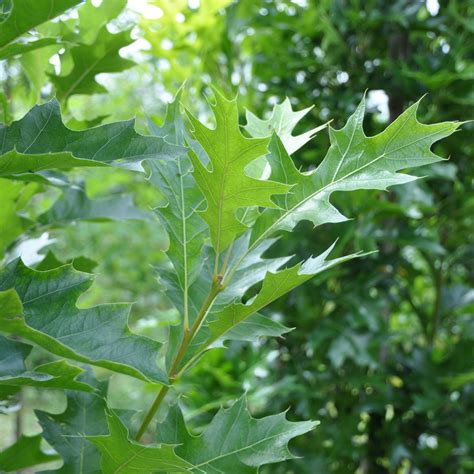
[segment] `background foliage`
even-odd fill
[[[210,352],[182,386],[186,417],[196,429],[209,422],[221,404],[247,391],[253,412],[264,415],[291,407],[294,418],[321,420],[317,430],[293,442],[293,450],[305,458],[282,464],[270,472],[385,472],[468,473],[474,468],[474,384],[473,352],[474,324],[474,223],[472,123],[435,147],[439,155],[452,157],[449,163],[435,164],[418,172],[424,179],[389,192],[365,191],[333,196],[339,210],[358,219],[317,229],[315,234],[305,222],[277,249],[303,257],[318,254],[342,234],[336,250],[341,254],[378,249],[377,253],[335,269],[273,304],[269,314],[287,326],[299,328],[277,340],[260,340],[258,344],[229,343],[230,349]],[[315,105],[301,122],[301,132],[332,119],[339,128],[367,90],[369,113],[365,125],[368,135],[376,134],[420,96],[428,92],[419,109],[421,122],[471,118],[474,103],[473,4],[468,1],[282,1],[278,0],[126,2],[117,0],[82,4],[57,20],[38,19],[27,41],[11,43],[0,35],[2,122],[21,118],[36,102],[58,97],[68,126],[77,129],[139,115],[138,127],[143,129],[145,115],[162,116],[167,103],[185,79],[189,80],[185,102],[200,118],[209,119],[203,95],[211,81],[242,95],[238,102],[260,116],[268,116],[272,106],[288,97],[296,110]],[[156,276],[149,268],[161,265],[167,237],[151,217],[150,206],[159,200],[156,189],[124,170],[94,169],[68,175],[73,185],[50,187],[38,182],[1,181],[0,250],[5,262],[19,254],[37,264],[46,255],[90,268],[96,260],[98,279],[80,301],[84,305],[120,301],[136,301],[132,311],[134,331],[160,339],[164,320],[175,321],[177,317],[170,303],[156,292]],[[31,410],[39,408],[61,414],[66,404],[60,393],[47,399],[30,387],[17,396],[21,404],[5,406],[1,420],[3,449],[21,432],[31,435],[40,431]],[[86,219],[77,219],[72,212],[47,214],[53,203],[78,202],[112,197],[135,200],[126,220],[115,221],[103,206]],[[142,407],[141,383],[118,374],[111,379],[111,395],[116,407]],[[298,166],[312,170],[321,160],[328,144],[325,134],[321,134],[295,154]],[[47,361],[47,356],[35,348],[29,359],[34,366]],[[0,7],[9,12],[10,1]],[[76,189],[74,198],[65,190]]]

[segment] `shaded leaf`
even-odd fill
[[[64,474],[89,473],[87,474],[100,473],[100,454],[91,442],[87,440],[85,436],[102,435],[107,434],[106,407],[106,401],[99,395],[74,392],[67,392],[67,408],[62,414],[51,414],[38,410],[34,411],[43,430],[42,435],[48,442],[61,456],[64,463],[62,467],[54,472]],[[105,388],[101,389],[105,392]]]
[[[204,198],[193,177],[191,162],[184,147],[183,152],[173,160],[165,160],[149,163],[151,173],[149,179],[163,194],[167,201],[157,209],[158,215],[169,236],[169,246],[166,253],[174,268],[178,284],[181,289],[179,299],[182,303],[182,314],[186,320],[188,316],[188,290],[197,276],[202,265],[201,252],[207,233],[207,226],[201,217],[198,211],[204,207]],[[160,128],[149,122],[150,127],[154,135],[164,137],[168,141],[176,145],[184,146],[186,132],[182,118],[179,111],[180,90],[173,102],[169,104],[164,125]]]
[[[77,166],[96,166],[113,165],[130,167],[132,163],[140,162],[146,159],[166,159],[172,157],[182,149],[165,142],[162,138],[143,136],[134,131],[134,120],[113,123],[81,131],[74,131],[67,128],[62,121],[59,103],[54,99],[49,102],[34,107],[21,119],[8,126],[0,125],[0,175],[7,175],[39,171],[47,169],[62,169]]]
[[[56,361],[41,365],[30,371],[27,370],[24,361],[31,351],[32,346],[8,339],[0,335],[0,385],[12,386],[16,387],[25,386],[32,386],[42,388],[49,388],[78,390],[89,392],[93,391],[92,386],[75,379],[82,374],[84,370],[63,360]]]
[[[167,382],[166,374],[157,366],[157,356],[162,344],[132,333],[127,325],[130,306],[126,304],[108,304],[80,310],[76,305],[77,298],[91,286],[92,280],[91,275],[75,271],[71,264],[45,272],[39,272],[27,267],[18,259],[9,264],[0,274],[0,290],[16,291],[23,305],[23,312],[19,312],[17,307],[2,315],[2,332],[16,334],[34,343],[59,356],[99,366],[145,380],[156,382]]]
[[[63,224],[72,222],[78,220],[113,220],[136,219],[148,219],[148,214],[134,206],[132,196],[128,195],[118,195],[105,198],[93,199],[89,199],[85,191],[79,187],[63,188],[63,196],[58,199],[49,210],[38,217],[38,221],[42,224]]]
[[[161,472],[181,472],[188,471],[191,465],[187,462],[176,455],[174,451],[174,446],[170,445],[147,446],[136,443],[128,438],[128,432],[126,428],[120,420],[113,412],[109,412],[107,419],[109,430],[109,434],[105,436],[88,436],[87,439],[94,444],[101,453],[101,466],[103,474],[114,473],[125,473],[142,472],[146,473]]]

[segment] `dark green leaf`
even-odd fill
[[[109,304],[80,310],[76,305],[77,298],[91,286],[92,280],[89,274],[78,272],[70,265],[44,272],[39,272],[26,267],[19,259],[8,265],[0,275],[0,290],[6,290],[11,297],[14,288],[23,305],[23,312],[19,312],[17,307],[1,315],[2,319],[2,331],[20,336],[43,347],[47,350],[60,356],[99,366],[145,380],[156,382],[167,382],[166,374],[157,366],[157,359],[161,344],[152,340],[132,333],[127,325],[130,306],[126,304]]]
[[[200,436],[192,436],[186,428],[183,417],[177,404],[171,408],[167,418],[164,423],[158,426],[158,441],[177,444],[176,453],[193,465],[189,472],[201,473],[205,472],[226,473],[238,472],[240,474],[257,473],[261,465],[279,462],[293,457],[287,447],[288,442],[295,437],[308,432],[316,427],[318,422],[289,422],[283,413],[259,419],[252,418],[248,411],[245,398],[241,398],[230,408],[220,410]]]
[[[126,428],[117,416],[111,411],[107,417],[109,430],[109,434],[105,436],[88,436],[87,439],[94,444],[101,453],[101,463],[102,473],[106,474],[113,473],[125,473],[127,474],[137,472],[149,473],[160,472],[182,472],[189,471],[191,465],[186,461],[177,456],[172,445],[145,446],[132,441],[128,437],[128,432]]]

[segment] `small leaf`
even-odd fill
[[[302,147],[320,131],[327,127],[327,124],[322,125],[297,136],[291,135],[294,129],[304,116],[305,116],[312,110],[313,106],[307,108],[297,112],[293,111],[290,100],[287,98],[280,104],[276,104],[269,119],[263,120],[257,117],[248,110],[246,113],[247,124],[243,128],[253,137],[269,137],[275,132],[282,142],[288,154],[292,154]]]
[[[91,286],[92,280],[90,275],[76,271],[70,264],[47,272],[39,272],[27,267],[18,259],[9,264],[0,274],[0,291],[4,290],[11,296],[14,288],[23,305],[23,312],[20,312],[18,306],[7,312],[0,314],[2,331],[20,336],[39,345],[58,356],[88,363],[144,380],[154,382],[167,383],[166,374],[156,364],[158,353],[162,345],[150,339],[131,333],[127,325],[130,306],[125,304],[109,304],[80,310],[76,305],[77,298]]]
[[[190,113],[188,115],[193,127],[192,134],[206,152],[210,161],[209,165],[204,165],[194,152],[190,154],[194,169],[194,176],[207,202],[207,208],[202,214],[210,229],[212,243],[217,254],[226,249],[231,242],[248,228],[237,218],[236,213],[238,209],[258,206],[265,207],[277,207],[270,197],[276,194],[285,194],[290,187],[285,184],[251,178],[246,174],[245,169],[252,161],[267,153],[268,139],[250,139],[243,136],[239,128],[237,103],[236,99],[228,100],[216,92],[216,103],[212,107],[216,121],[215,129],[209,129]]]
[[[60,457],[55,454],[48,454],[42,451],[40,446],[42,438],[41,435],[30,436],[32,437],[22,435],[17,442],[0,453],[0,467],[5,472],[10,472],[43,464],[58,460]]]
[[[230,408],[220,410],[200,436],[192,436],[187,429],[178,405],[172,406],[164,423],[158,425],[158,441],[177,444],[176,453],[194,466],[187,471],[198,473],[233,473],[246,474],[257,473],[260,466],[293,458],[287,446],[288,442],[293,438],[312,430],[317,426],[318,422],[289,422],[283,413],[259,419],[252,418],[247,410],[245,398],[241,398]]]
[[[129,30],[113,34],[109,32],[105,24],[100,30],[92,44],[82,44],[72,47],[70,51],[74,65],[71,71],[66,75],[50,75],[50,78],[57,92],[57,96],[60,101],[64,101],[74,94],[91,94],[108,92],[105,88],[95,80],[95,75],[103,73],[116,73],[130,68],[136,64],[132,61],[124,58],[119,55],[119,51],[133,42],[130,36]]]
[[[128,432],[126,428],[117,416],[111,411],[107,417],[109,430],[109,434],[105,436],[88,436],[87,439],[94,444],[101,453],[101,463],[102,473],[106,474],[113,473],[122,473],[127,474],[137,472],[149,473],[162,472],[180,472],[189,471],[191,465],[187,462],[176,455],[174,451],[174,446],[170,445],[145,446],[132,441],[128,437]]]

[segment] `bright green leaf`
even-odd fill
[[[56,90],[57,97],[61,102],[65,101],[71,96],[75,94],[91,94],[107,92],[107,90],[95,80],[95,75],[103,73],[116,73],[130,68],[136,64],[132,61],[121,57],[119,54],[120,49],[134,42],[130,37],[130,31],[123,31],[116,34],[111,34],[105,25],[99,31],[95,40],[92,44],[82,44],[72,47],[70,51],[74,65],[71,71],[66,76],[56,75],[49,76]]]
[[[12,6],[6,18],[0,25],[0,47],[1,47],[11,42],[33,28],[49,20],[54,18],[67,10],[79,4],[83,0],[12,0]]]
[[[269,119],[263,120],[257,117],[249,111],[246,112],[247,123],[243,128],[253,137],[270,137],[272,133],[276,133],[282,142],[288,154],[292,154],[303,146],[315,136],[320,131],[327,127],[327,124],[320,126],[296,136],[292,135],[293,130],[301,120],[304,117],[312,110],[313,106],[297,112],[293,111],[290,100],[287,98],[280,104],[275,105],[271,115]]]
[[[417,178],[396,172],[402,169],[416,167],[442,160],[430,150],[433,143],[452,134],[461,124],[454,122],[448,122],[432,125],[421,124],[416,120],[417,103],[409,108],[383,132],[373,137],[367,137],[363,130],[363,120],[365,108],[364,99],[341,131],[330,128],[331,146],[324,160],[316,170],[308,173],[302,173],[297,170],[279,140],[273,139],[271,154],[268,158],[272,169],[271,179],[294,185],[290,193],[283,198],[277,200],[282,209],[266,209],[257,220],[252,232],[252,242],[254,243],[268,237],[278,230],[292,231],[297,223],[303,220],[309,220],[316,226],[326,223],[340,222],[347,219],[329,202],[330,195],[336,191],[351,191],[359,189],[379,189],[383,190],[392,185],[406,183]]]
[[[216,121],[215,129],[209,129],[190,113],[188,113],[193,129],[192,134],[208,155],[210,163],[204,165],[195,153],[190,154],[194,170],[194,176],[207,202],[207,208],[202,214],[210,229],[212,243],[217,254],[226,249],[231,242],[248,228],[235,216],[238,209],[257,206],[273,208],[277,207],[270,197],[276,194],[285,194],[290,187],[285,184],[254,179],[246,175],[245,168],[255,159],[267,153],[268,139],[250,139],[243,136],[239,129],[237,99],[228,100],[216,92],[216,103],[212,107]]]

